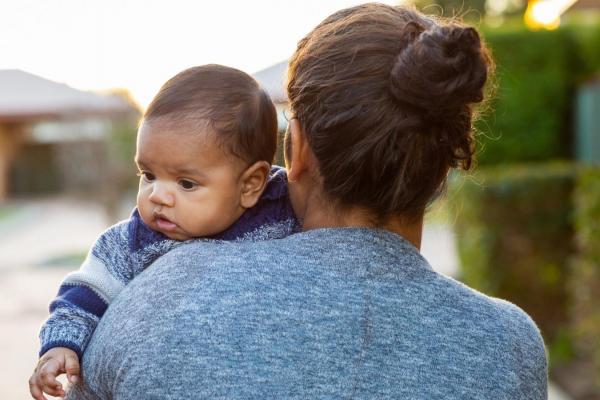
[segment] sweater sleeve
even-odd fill
[[[50,304],[50,316],[43,325],[39,334],[41,343],[40,356],[53,347],[66,347],[75,351],[80,358],[99,321],[110,303],[133,278],[139,268],[135,265],[130,235],[137,230],[131,228],[138,222],[133,218],[111,227],[101,234],[92,247],[82,265],[78,270],[67,275],[61,283],[57,297]]]

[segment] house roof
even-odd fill
[[[285,80],[288,61],[286,60],[273,65],[254,74],[254,78],[258,81],[271,97],[275,103],[283,103],[288,101],[284,88],[284,84]]]
[[[576,3],[571,6],[570,10],[589,10],[594,9],[599,10],[600,8],[600,0],[578,0]]]
[[[21,70],[11,69],[13,70],[0,70],[0,120],[18,121],[43,118],[85,114],[98,115],[128,113],[132,111],[132,106],[119,96],[103,95],[77,90],[66,85],[49,80]]]

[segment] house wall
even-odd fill
[[[22,196],[63,193],[78,194],[95,194],[105,189],[109,166],[106,155],[106,145],[104,141],[91,141],[82,140],[52,143],[29,142],[22,146],[17,159],[12,163],[9,176],[11,182],[9,196]]]
[[[0,124],[0,202],[4,201],[7,199],[10,188],[10,175],[11,167],[25,138],[25,129],[23,125],[17,124]]]
[[[105,189],[109,184],[106,180],[111,168],[107,158],[107,150],[114,121],[104,117],[84,117],[80,118],[58,119],[31,122],[22,125],[27,127],[27,135],[21,135],[24,139],[18,147],[18,152],[11,152],[11,157],[3,157],[10,160],[4,167],[4,198],[15,196],[19,197],[62,193],[92,195]],[[12,135],[8,140],[14,142]],[[7,148],[12,147],[0,145]]]
[[[58,167],[55,161],[56,144],[47,143],[26,143],[22,147],[17,158],[11,164],[9,176],[10,184],[9,196],[24,196],[53,193],[59,192],[63,187]]]

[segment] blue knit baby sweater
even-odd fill
[[[51,314],[42,327],[40,333],[41,348],[40,356],[50,349],[56,347],[65,347],[73,350],[81,357],[100,319],[113,299],[121,292],[124,287],[158,258],[185,242],[173,240],[158,232],[151,230],[143,221],[135,208],[130,218],[111,227],[101,234],[92,247],[86,259],[78,271],[68,274],[62,282],[57,296],[50,305]],[[256,241],[283,238],[300,229],[289,202],[286,172],[282,167],[273,167],[265,190],[258,202],[253,208],[249,209],[231,226],[225,231],[209,239],[233,241]]]

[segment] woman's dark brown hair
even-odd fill
[[[149,105],[144,115],[144,119],[167,118],[175,123],[189,123],[193,126],[206,126],[214,132],[218,141],[232,154],[250,163],[258,161],[272,162],[276,151],[278,126],[275,107],[270,97],[251,76],[237,69],[214,64],[210,64],[187,69],[179,73],[165,83]]]
[[[370,209],[381,222],[393,214],[413,219],[422,215],[427,205],[443,189],[450,167],[470,168],[474,152],[472,129],[473,105],[483,100],[483,89],[492,66],[492,61],[476,30],[458,23],[437,21],[410,8],[371,3],[335,12],[299,42],[297,49],[289,63],[287,89],[292,112],[306,132],[310,146],[318,161],[325,193],[341,206],[359,206]]]

